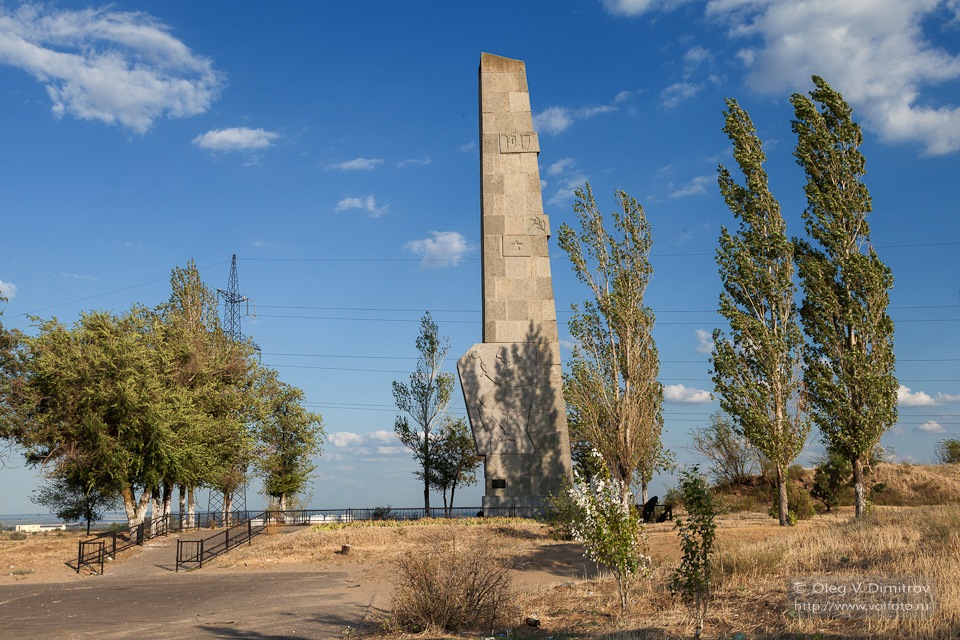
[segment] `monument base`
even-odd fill
[[[483,513],[485,517],[519,517],[530,518],[544,515],[550,504],[549,496],[494,496],[484,495],[482,502]]]

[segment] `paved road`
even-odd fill
[[[321,571],[228,573],[214,570],[174,573],[171,541],[145,549],[137,556],[108,567],[105,575],[63,583],[0,585],[0,637],[4,640],[34,640],[39,638],[156,639],[186,638],[289,639],[342,637],[345,629],[362,625],[370,610],[386,597],[384,585],[364,581],[362,572],[354,568]]]

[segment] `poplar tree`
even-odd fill
[[[788,525],[787,469],[803,448],[811,425],[804,415],[801,364],[803,338],[794,301],[794,246],[788,239],[779,204],[769,190],[767,175],[763,167],[766,158],[752,120],[735,100],[728,99],[724,130],[734,145],[733,154],[745,181],[740,185],[723,164],[719,168],[719,184],[722,195],[740,225],[734,234],[722,227],[716,258],[723,287],[718,312],[729,321],[729,334],[714,330],[713,379],[722,410],[731,416],[738,431],[769,460],[776,472],[778,515],[781,526]]]
[[[421,320],[421,329],[415,343],[419,356],[415,370],[410,374],[408,383],[393,381],[392,389],[396,407],[410,416],[398,416],[395,421],[394,430],[401,442],[412,452],[421,468],[414,474],[423,480],[423,489],[425,516],[430,512],[430,495],[436,454],[435,449],[439,429],[445,417],[454,385],[453,374],[440,372],[449,347],[449,339],[440,336],[438,325],[434,322],[430,313],[426,312]]]
[[[809,339],[804,355],[806,364],[805,377],[812,417],[830,449],[850,460],[853,471],[856,518],[866,514],[864,464],[884,433],[897,421],[897,380],[894,375],[893,323],[886,311],[894,277],[872,247],[867,216],[872,211],[871,198],[863,180],[866,160],[859,150],[863,138],[859,125],[852,120],[852,108],[821,77],[812,77],[815,88],[808,97],[797,93],[790,98],[796,115],[792,128],[798,139],[795,155],[807,178],[805,189],[808,205],[803,214],[808,240],[795,240],[800,278],[804,294],[799,314]]]
[[[605,229],[603,216],[595,203],[590,184],[576,191],[574,210],[578,215],[581,229],[579,233],[565,223],[559,230],[559,245],[568,255],[577,278],[589,287],[592,297],[581,306],[575,305],[568,329],[576,342],[564,380],[564,394],[575,439],[582,438],[599,452],[611,477],[618,482],[624,507],[628,507],[630,486],[636,477],[641,484],[642,498],[646,502],[646,485],[653,472],[665,464],[666,458],[661,439],[663,388],[658,380],[659,366],[658,353],[652,334],[655,318],[651,309],[644,304],[644,296],[653,272],[649,259],[652,242],[649,224],[639,203],[622,191],[615,192],[621,210],[612,214],[612,232]]]

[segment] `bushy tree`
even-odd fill
[[[796,117],[792,127],[798,138],[795,156],[805,171],[807,206],[803,214],[808,240],[794,240],[804,297],[799,313],[808,338],[804,354],[806,367],[804,377],[812,417],[829,448],[850,461],[853,474],[856,517],[866,514],[864,464],[883,434],[897,421],[897,380],[894,374],[895,359],[893,349],[894,325],[887,312],[894,277],[870,244],[870,230],[867,217],[873,206],[864,180],[865,160],[859,150],[863,137],[859,126],[852,118],[852,108],[821,77],[812,77],[816,88],[807,96],[795,93],[791,99]]]
[[[423,480],[424,511],[429,514],[431,481],[435,476],[435,447],[439,428],[443,423],[454,385],[453,373],[443,373],[441,369],[449,347],[449,340],[440,335],[438,325],[434,322],[430,313],[426,312],[421,320],[420,332],[416,340],[416,348],[419,355],[415,370],[410,374],[408,383],[394,381],[392,386],[394,398],[397,408],[408,416],[398,416],[395,421],[394,430],[401,442],[412,452],[420,467],[415,474]]]
[[[701,636],[710,600],[717,510],[712,493],[696,466],[683,471],[679,486],[679,491],[687,516],[675,518],[675,526],[680,537],[681,559],[670,584],[671,591],[679,596],[693,613],[695,620],[695,640]]]
[[[320,454],[324,434],[321,415],[307,411],[303,406],[304,394],[302,390],[279,380],[275,372],[267,370],[263,375],[258,386],[258,394],[263,405],[253,431],[258,445],[253,464],[263,480],[263,492],[275,500],[281,512],[286,510],[288,499],[303,492],[315,467],[313,457]]]
[[[845,457],[829,450],[826,455],[819,460],[814,476],[814,482],[810,495],[824,504],[828,512],[834,507],[840,505],[843,489],[850,485],[852,473],[851,463]]]
[[[734,426],[729,417],[721,413],[716,413],[711,416],[709,425],[694,430],[691,434],[691,448],[710,462],[710,472],[719,484],[744,484],[760,471],[760,457],[756,449]]]
[[[960,440],[956,439],[948,439],[939,442],[936,447],[936,458],[938,463],[943,464],[960,464]]]
[[[86,534],[90,534],[92,522],[100,520],[105,513],[119,507],[121,503],[118,494],[106,492],[96,487],[87,487],[77,481],[64,477],[55,477],[34,492],[30,499],[34,503],[46,507],[60,519],[69,522],[84,521],[86,525]]]
[[[38,335],[25,339],[28,379],[23,387],[24,409],[31,417],[27,430],[18,438],[30,464],[45,466],[51,475],[70,478],[83,477],[86,489],[121,494],[130,526],[141,524],[153,492],[159,486],[174,451],[170,404],[164,401],[162,365],[158,361],[157,316],[142,307],[137,307],[119,317],[105,312],[84,313],[72,328],[53,320],[40,323]]]
[[[470,486],[477,482],[476,471],[482,459],[477,452],[475,441],[466,421],[462,419],[445,421],[439,432],[434,447],[433,486],[441,490],[443,496],[444,508],[448,511],[453,508],[456,489],[461,486]]]
[[[794,246],[788,239],[779,204],[769,190],[767,175],[763,167],[766,158],[751,119],[735,100],[727,100],[724,130],[733,143],[733,154],[745,181],[740,185],[723,165],[719,169],[719,188],[740,226],[733,235],[723,227],[716,257],[723,286],[719,311],[730,323],[729,336],[718,329],[714,331],[713,379],[722,409],[731,416],[738,430],[775,468],[780,525],[788,525],[787,469],[803,448],[810,426],[802,409],[804,401],[800,365],[803,341],[794,300]]]
[[[667,462],[661,437],[663,389],[658,379],[659,368],[658,353],[652,334],[655,316],[643,299],[653,271],[649,258],[652,242],[649,224],[639,203],[622,191],[615,193],[620,209],[611,215],[612,229],[608,230],[588,184],[576,191],[574,210],[580,221],[579,233],[565,223],[559,230],[559,245],[568,255],[577,278],[589,288],[592,297],[581,305],[574,305],[569,330],[576,343],[564,379],[564,396],[567,404],[574,440],[583,440],[599,453],[613,482],[622,492],[621,499],[625,509],[630,505],[629,488],[635,477],[639,480],[645,502],[647,480]]]

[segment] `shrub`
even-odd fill
[[[808,519],[817,514],[809,492],[799,482],[793,481],[788,481],[786,485],[787,486],[788,514],[788,520],[790,524],[794,524],[800,520]],[[773,493],[773,503],[768,512],[771,517],[778,518],[778,508],[776,502],[776,495]]]
[[[454,632],[471,629],[489,631],[505,615],[510,598],[510,567],[505,560],[492,554],[487,546],[481,543],[466,547],[449,540],[433,547],[405,553],[397,562],[399,579],[393,594],[393,620],[401,628],[418,633],[433,628]]]
[[[573,524],[585,517],[581,509],[571,495],[568,481],[564,480],[564,489],[557,494],[550,496],[550,506],[545,515],[545,520],[551,531],[551,535],[555,540],[564,541],[574,540]]]
[[[681,562],[675,573],[670,586],[671,591],[681,597],[694,616],[696,623],[694,638],[698,639],[702,631],[710,599],[710,587],[712,568],[712,558],[716,527],[715,519],[717,512],[712,493],[696,466],[683,472],[680,482],[680,489],[687,514],[686,519],[677,516],[675,523],[681,542]]]
[[[956,439],[948,439],[939,442],[936,447],[936,460],[941,464],[955,464],[960,463],[960,440]]]
[[[831,452],[824,458],[820,460],[814,476],[814,483],[811,492],[811,496],[821,501],[825,505],[828,512],[834,507],[839,505],[845,488],[849,486],[852,479],[852,468],[850,462],[838,454]]]
[[[617,480],[594,478],[590,483],[579,482],[568,493],[577,506],[578,516],[570,525],[574,538],[584,543],[586,556],[595,562],[602,564],[615,575],[622,612],[626,609],[629,599],[629,594],[637,578],[650,572],[651,558],[646,555],[645,537],[640,515],[631,506],[624,507],[621,501],[621,493]]]
[[[378,521],[385,520],[394,519],[391,506],[387,505],[388,506],[379,506],[374,508],[371,514],[371,520]]]
[[[18,541],[19,540],[24,540],[28,537],[26,533],[22,532],[14,532],[9,535],[9,539]]]

